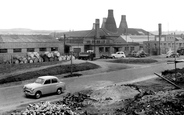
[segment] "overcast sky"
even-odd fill
[[[170,30],[178,31],[184,31],[184,0],[0,0],[0,29],[21,28],[26,28],[40,30],[88,30],[92,29],[92,26],[96,19],[100,19],[100,24],[102,23],[102,19],[108,15],[108,10],[113,8],[114,12],[114,16],[116,24],[118,28],[121,19],[121,15],[126,15],[127,22],[129,28],[141,28],[145,30],[150,31],[158,30],[158,23],[162,23],[162,31],[172,31]]]

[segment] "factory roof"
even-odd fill
[[[50,42],[48,43],[53,42],[59,42],[57,41],[59,40],[55,39],[49,35],[0,35],[0,42],[17,42],[15,43],[19,42],[17,43],[26,42],[37,42],[35,43],[42,42]]]

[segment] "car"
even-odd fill
[[[137,58],[143,57],[147,57],[148,55],[145,51],[141,50],[139,51],[135,54],[135,57],[139,57]]]
[[[37,78],[34,83],[30,83],[23,86],[23,92],[24,92],[26,96],[33,96],[37,99],[41,97],[41,96],[46,94],[57,93],[59,96],[66,88],[66,87],[65,83],[60,81],[56,76],[41,76]]]
[[[114,53],[116,54],[111,54],[111,57],[114,58],[125,58],[126,56],[124,52],[123,51],[119,51],[119,52]]]
[[[179,53],[169,52],[166,54],[166,58],[170,58],[179,57],[180,56]]]

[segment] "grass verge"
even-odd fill
[[[118,63],[124,63],[137,64],[141,64],[154,63],[159,62],[157,60],[151,59],[116,59],[114,60],[109,60],[109,62]]]
[[[14,82],[29,80],[35,78],[40,77],[38,76],[51,75],[58,75],[68,73],[71,71],[71,66],[70,64],[68,65],[62,65],[51,67],[44,69],[36,71],[28,72],[22,74],[14,75],[10,75],[4,78],[0,79],[0,84],[4,84]],[[72,69],[73,67],[73,72],[83,71],[85,70],[96,69],[100,67],[99,65],[98,67],[98,65],[87,62],[85,63],[77,64],[73,64]]]

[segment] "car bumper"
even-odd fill
[[[24,90],[25,95],[35,96],[34,95],[36,94],[33,92],[28,90]]]

